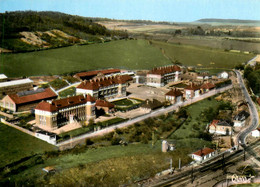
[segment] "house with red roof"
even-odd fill
[[[16,112],[24,111],[34,109],[38,103],[42,102],[40,101],[56,99],[57,98],[57,94],[49,88],[45,88],[47,89],[41,89],[26,91],[19,92],[15,94],[10,94],[6,96],[1,100],[0,104],[3,108]]]
[[[114,110],[115,105],[114,104],[104,100],[98,99],[96,101],[96,109],[98,110],[102,110],[106,113],[112,113]]]
[[[213,120],[209,126],[209,133],[213,134],[224,135],[231,135],[232,133],[232,124],[225,120]]]
[[[210,91],[214,89],[215,89],[216,86],[214,86],[216,85],[210,82],[207,82],[203,84],[202,83],[201,88],[202,92],[205,93]]]
[[[76,93],[79,94],[89,94],[97,99],[100,98],[110,98],[126,96],[126,89],[129,84],[133,79],[131,76],[127,75],[119,75],[115,76],[106,77],[91,79],[93,80],[83,81],[76,89]]]
[[[171,89],[170,91],[165,94],[165,100],[171,103],[172,104],[181,102],[183,99],[183,93],[179,90],[175,88],[176,89]]]
[[[192,159],[193,159],[200,162],[201,161],[205,160],[215,155],[215,150],[210,148],[205,147],[205,148],[199,150],[191,154],[193,155],[191,155]]]
[[[179,79],[179,74],[181,74],[181,69],[179,66],[175,65],[169,65],[171,66],[158,67],[153,69],[147,73],[146,77],[147,85],[157,87],[162,87],[169,83],[169,82],[178,81]]]
[[[186,99],[190,99],[196,97],[198,97],[200,94],[200,86],[193,83],[191,83],[191,84],[186,87],[185,87],[184,91],[185,97]]]

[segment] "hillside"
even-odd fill
[[[127,37],[127,33],[123,31],[111,31],[107,29],[103,26],[97,23],[94,23],[91,18],[87,18],[65,14],[64,13],[45,11],[47,12],[23,11],[17,11],[15,12],[8,12],[0,14],[0,29],[1,27],[0,36],[1,40],[0,45],[1,48],[11,50],[14,52],[32,51],[47,48],[53,48],[67,46],[72,45],[76,43],[85,44],[89,42],[101,42],[104,36],[116,36]]]
[[[215,50],[207,48],[184,45],[169,44],[164,42],[157,42],[155,41],[149,42],[145,40],[122,40],[118,41],[112,41],[107,43],[78,46],[74,46],[56,49],[47,50],[35,52],[14,54],[5,54],[0,60],[0,73],[3,73],[10,77],[57,74],[70,73],[79,71],[109,68],[144,69],[150,69],[156,66],[166,65],[172,63],[164,55],[169,56],[172,60],[176,59],[185,65],[190,65],[209,68],[232,68],[236,65],[247,61],[254,56],[251,54],[247,54],[230,52],[226,52],[223,50]]]
[[[149,69],[156,66],[165,65],[172,63],[164,57],[159,50],[148,44],[148,41],[142,40],[120,40],[118,41],[113,41],[105,43],[79,46],[73,46],[56,49],[45,50],[36,52],[12,54],[4,54],[2,59],[0,57],[0,73],[3,73],[10,77],[40,75],[59,74],[77,71],[100,69],[113,67],[116,68],[143,69]]]

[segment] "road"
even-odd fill
[[[235,71],[235,72],[237,76],[238,81],[241,87],[242,91],[244,95],[249,108],[251,120],[250,123],[252,124],[250,125],[240,133],[239,134],[237,140],[238,142],[236,143],[240,143],[243,147],[246,145],[245,139],[246,141],[246,138],[253,130],[257,128],[259,123],[259,119],[258,112],[255,105],[252,100],[246,88],[240,72],[236,70]]]
[[[240,162],[244,160],[244,152],[241,150],[237,150],[237,151],[231,154],[227,153],[224,156],[224,160],[222,157],[218,157],[217,160],[215,160],[209,163],[205,163],[195,168],[186,171],[182,173],[176,174],[171,178],[157,183],[155,184],[145,184],[144,186],[160,187],[171,186],[186,186],[187,184],[191,184],[192,180],[192,176],[193,176],[193,180],[203,178],[201,177],[216,173],[219,170],[225,170],[225,168],[230,167],[236,163]],[[247,147],[253,150],[259,149],[260,145],[260,142],[257,142]],[[223,173],[223,174],[224,179],[227,175]],[[249,159],[248,154],[246,154],[246,158]]]
[[[230,86],[222,87],[224,88],[215,89],[206,93],[195,98],[190,99],[183,102],[177,103],[168,107],[158,109],[152,112],[136,118],[128,120],[128,121],[99,130],[99,131],[87,133],[56,144],[56,146],[60,147],[65,146],[71,147],[71,146],[75,145],[85,139],[104,135],[114,131],[117,128],[124,128],[144,120],[148,118],[159,116],[176,110],[180,108],[181,107],[186,106],[199,101],[217,94],[225,92],[225,91],[230,89],[234,86],[232,85],[228,85]]]
[[[217,157],[214,160],[214,162],[211,162],[199,168],[195,169],[190,169],[187,171],[181,174],[175,176],[169,179],[162,182],[158,182],[158,183],[154,185],[154,187],[161,186],[173,186],[177,185],[182,186],[179,184],[185,182],[190,184],[191,180],[191,174],[193,171],[193,175],[197,175],[195,176],[200,177],[207,175],[211,172],[216,172],[216,170],[221,169],[221,167],[227,166],[228,164],[232,164],[235,162],[241,161],[243,157],[243,150],[239,150],[229,155],[225,158],[225,162],[223,166],[223,160],[222,160]],[[240,142],[240,145],[245,149],[251,152],[250,154],[253,155],[252,151],[256,148],[260,146],[260,141],[255,144],[248,146],[246,146],[246,141],[245,143],[246,138],[251,132],[252,130],[256,129],[259,123],[259,119],[257,110],[245,86],[240,72],[236,70],[235,71],[236,75],[237,73],[237,78],[240,85],[243,93],[248,104],[249,109],[251,118],[250,125],[240,133],[239,133],[237,137],[237,140],[238,146]]]

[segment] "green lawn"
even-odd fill
[[[133,103],[131,100],[127,99],[121,99],[123,100],[118,100],[113,102],[113,104],[117,105],[126,106],[134,104]]]
[[[149,69],[158,66],[170,64],[171,62],[164,57],[158,49],[148,44],[148,41],[142,40],[121,40],[119,41],[114,41],[106,43],[80,46],[74,46],[42,51],[25,53],[15,54],[4,54],[3,58],[0,59],[0,73],[3,73],[10,77],[21,76],[43,75],[56,74],[60,74],[68,72],[99,69],[104,68],[112,68]]]
[[[180,62],[185,65],[191,66],[195,66],[209,68],[233,68],[235,65],[246,62],[254,57],[256,55],[250,54],[237,53],[227,52],[223,51],[225,50],[217,49],[212,49],[205,47],[194,46],[186,45],[171,44],[163,42],[155,41],[154,40],[152,45],[158,48],[159,49],[161,48],[166,55],[166,56],[170,57],[174,60],[178,60]]]
[[[206,127],[207,123],[208,122],[203,122],[201,121],[201,117],[200,115],[202,111],[210,107],[215,108],[221,104],[222,103],[217,101],[213,98],[209,99],[205,99],[201,101],[188,106],[187,109],[189,116],[185,123],[177,130],[173,133],[172,138],[183,139],[189,138],[193,138],[199,135],[199,131],[204,131]],[[198,129],[194,129],[194,125],[195,125],[199,128]]]
[[[41,153],[45,151],[55,150],[55,147],[47,143],[36,138],[19,131],[4,124],[0,123],[0,140],[1,144],[0,149],[0,161],[1,159],[0,167],[2,167],[8,164],[21,159],[22,158],[32,155],[36,153]]]
[[[59,93],[59,96],[62,98],[64,98],[68,96],[72,96],[76,95],[76,88],[74,87],[70,87],[72,88],[69,88]]]

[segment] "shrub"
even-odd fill
[[[86,139],[86,145],[91,145],[95,143],[90,139]]]
[[[111,140],[111,145],[119,145],[120,144],[120,140],[122,139],[115,137],[114,136]]]

